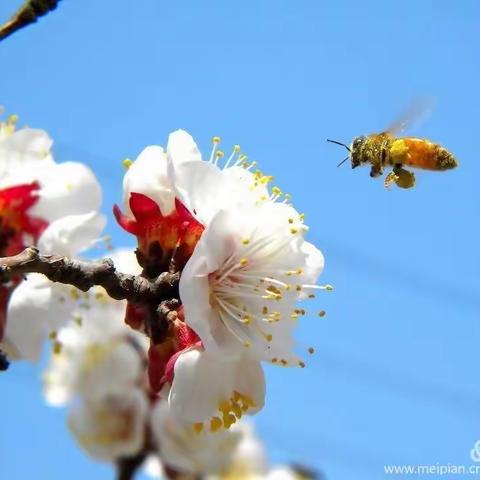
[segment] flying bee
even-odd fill
[[[403,166],[435,171],[449,170],[458,167],[458,162],[452,153],[440,145],[425,139],[410,137],[400,137],[396,136],[424,112],[425,108],[415,104],[412,108],[388,129],[383,132],[354,138],[350,146],[337,141],[328,139],[327,141],[343,146],[348,150],[349,154],[338,166],[350,159],[352,169],[365,165],[371,165],[370,176],[374,178],[381,176],[384,172],[385,167],[392,166],[392,171],[386,176],[384,184],[388,188],[394,183],[401,188],[412,188],[415,184],[415,174]]]

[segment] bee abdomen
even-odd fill
[[[408,152],[403,163],[418,168],[432,170],[446,170],[454,168],[459,165],[458,163],[453,155],[448,150],[441,146],[433,143],[427,140],[415,138],[404,138],[403,140]]]

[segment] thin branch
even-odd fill
[[[139,468],[143,463],[146,457],[146,453],[142,451],[137,455],[133,457],[128,457],[122,458],[117,461],[117,471],[116,480],[130,480],[134,479],[136,473]]]
[[[38,250],[33,247],[29,247],[19,254],[11,257],[0,258],[0,275],[6,276],[23,275],[27,273],[39,273],[44,275],[52,281],[72,285],[85,292],[95,285],[102,286],[112,298],[119,300],[125,299],[132,303],[139,305],[158,305],[164,301],[178,298],[179,273],[171,273],[165,272],[159,275],[157,279],[153,281],[141,276],[124,274],[117,272],[111,259],[105,259],[89,262],[72,259],[64,256],[52,255],[40,255]]]
[[[0,41],[6,38],[21,29],[37,21],[40,17],[45,15],[56,8],[61,0],[27,0],[19,9],[10,20],[0,27]]]

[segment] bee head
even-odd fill
[[[364,148],[367,138],[366,136],[359,136],[355,137],[350,148],[351,165],[353,169],[365,163],[363,152]]]

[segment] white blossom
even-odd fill
[[[94,175],[87,166],[77,162],[55,163],[51,154],[52,141],[44,131],[25,128],[16,130],[13,117],[7,122],[0,123],[0,217],[2,225],[3,256],[19,253],[26,245],[36,244],[44,254],[76,255],[88,248],[98,239],[105,224],[105,218],[98,213],[101,202],[101,189]],[[62,288],[37,275],[29,275],[26,282],[12,284],[3,289],[0,295],[3,304],[9,307],[0,314],[0,328],[1,348],[12,358],[38,359],[45,334],[61,324],[68,309]]]

